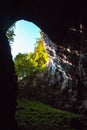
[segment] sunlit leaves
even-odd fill
[[[46,68],[46,64],[48,60],[48,56],[46,52],[43,44],[42,39],[38,39],[38,41],[36,41],[36,46],[34,50],[35,51],[28,54],[23,54],[19,53],[15,58],[14,60],[16,73],[18,76],[19,80],[27,76],[32,76],[36,74],[37,73],[41,72]]]
[[[42,67],[42,70],[45,66],[46,68],[46,64],[48,60],[48,56],[46,52],[43,44],[41,39],[40,38],[37,42],[37,45],[34,51],[34,57],[35,57],[34,61],[36,64],[36,68],[37,66],[38,70],[41,70]]]

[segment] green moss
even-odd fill
[[[18,106],[16,114],[16,118],[19,126],[23,129],[21,130],[74,130],[69,126],[71,125],[69,125],[72,118],[81,118],[81,116],[79,115],[68,112],[63,111],[58,109],[56,109],[50,106],[48,106],[39,102],[24,100],[18,100]]]

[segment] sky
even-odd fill
[[[12,45],[11,43],[11,52],[14,60],[14,58],[18,53],[26,53],[33,52],[34,50],[34,46],[36,42],[37,38],[40,38],[40,28],[34,24],[34,23],[23,20],[19,20],[21,21],[17,21],[15,25],[15,29],[14,31],[16,36],[14,36],[14,41]]]

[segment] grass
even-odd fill
[[[75,130],[70,127],[70,122],[72,118],[78,118],[78,119],[82,117],[79,115],[68,112],[63,111],[58,109],[56,109],[52,107],[39,102],[34,101],[22,100],[18,100],[18,105],[16,115],[16,117],[19,127],[21,127],[21,130]]]

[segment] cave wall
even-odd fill
[[[79,32],[79,38],[78,36],[74,30],[69,32],[69,37],[70,35],[70,33],[75,35],[76,36],[72,38],[74,39],[67,40],[60,44],[55,45],[47,36],[47,35],[43,33],[43,43],[45,47],[47,53],[49,57],[49,61],[47,65],[48,71],[48,77],[51,76],[48,79],[48,87],[50,84],[51,94],[55,96],[54,97],[50,96],[50,100],[53,100],[53,106],[66,110],[82,114],[87,114],[87,40],[86,42],[87,36],[86,37],[87,32],[87,28],[84,33],[84,31]],[[77,45],[78,41],[84,44],[83,45],[82,47],[82,44]],[[47,78],[46,76],[46,79],[43,81],[46,82]],[[45,78],[44,75],[43,77]],[[46,89],[46,84],[45,87]],[[50,95],[49,93],[48,95]],[[45,99],[45,96],[44,97]]]
[[[21,99],[26,98],[30,100],[35,100],[40,101],[44,103],[48,104],[54,107],[69,111],[81,114],[87,114],[87,50],[86,51],[82,53],[81,47],[79,46],[78,45],[78,49],[76,45],[77,41],[74,37],[72,40],[65,41],[61,44],[54,44],[49,38],[46,34],[42,33],[42,38],[43,44],[48,55],[49,59],[49,60],[47,63],[47,68],[45,71],[40,73],[36,73],[32,78],[28,76],[19,81],[18,85],[19,91],[19,95],[17,96]],[[81,33],[79,38],[83,37]],[[84,42],[84,41],[86,37],[85,36],[82,42]],[[72,41],[73,43],[75,45],[72,45]],[[87,48],[86,46],[85,48],[86,50]],[[80,40],[80,39],[77,40],[81,41]],[[78,38],[78,34],[77,37]]]
[[[8,41],[5,35],[5,34],[7,30],[14,22],[18,20],[23,19],[33,22],[45,32],[51,39],[51,40],[57,44],[60,41],[62,41],[66,39],[67,35],[67,29],[74,26],[75,26],[77,29],[80,23],[84,23],[84,25],[87,21],[85,11],[86,13],[85,3],[77,2],[71,2],[71,1],[68,3],[63,0],[57,1],[43,1],[39,0],[35,1],[33,0],[27,1],[23,1],[5,0],[1,0],[0,3],[0,62],[1,60],[0,69],[0,94],[0,103],[1,101],[0,110],[0,129],[3,130],[10,130],[14,129],[17,130],[16,127],[16,123],[14,117],[14,116],[16,109],[17,86],[17,80],[14,71],[14,66],[12,60],[12,58]],[[79,7],[78,5],[79,3]]]
[[[12,129],[17,129],[17,127],[15,119],[15,114],[16,108],[17,102],[16,104],[17,90],[17,78],[14,71],[14,67],[11,55],[10,48],[7,38],[5,34],[5,32],[1,31],[0,32],[0,62],[1,60],[0,65],[1,63],[0,68],[0,129],[2,130],[7,129],[11,130]]]

